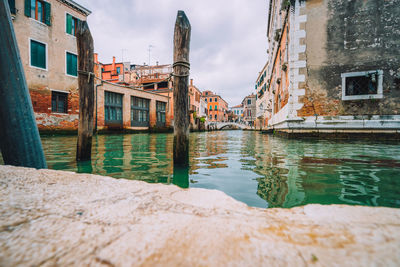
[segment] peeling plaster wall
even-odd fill
[[[308,0],[306,4],[305,11],[307,18],[305,29],[307,34],[305,40],[307,48],[306,53],[307,66],[306,73],[306,94],[301,100],[304,104],[303,108],[298,111],[298,116],[371,115],[396,115],[400,113],[400,0],[369,0],[359,1],[337,0]],[[342,88],[341,73],[376,70],[383,70],[383,99],[358,100],[346,101],[341,100]]]

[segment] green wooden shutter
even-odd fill
[[[70,34],[72,34],[72,16],[68,14],[66,14],[66,32]]]
[[[11,14],[16,14],[15,4],[15,0],[8,0],[10,10]]]
[[[24,10],[25,16],[30,17],[31,17],[31,0],[25,0],[25,8]]]
[[[77,65],[77,57],[78,56],[74,55],[72,57],[72,68],[73,66],[72,70],[75,76],[78,76]]]
[[[45,24],[48,24],[46,25],[51,26],[51,4],[47,2],[44,2],[45,6]]]

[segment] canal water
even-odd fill
[[[236,199],[244,202],[250,206],[263,207],[292,207],[311,203],[330,204],[346,204],[376,206],[400,207],[400,145],[396,143],[388,143],[369,141],[292,140],[250,131],[215,131],[217,132],[190,133],[190,169],[173,171],[172,156],[173,134],[96,135],[93,141],[93,158],[91,162],[79,164],[75,163],[76,136],[44,136],[42,140],[48,165],[52,169],[74,171],[82,173],[92,173],[120,178],[146,181],[152,183],[176,184],[182,187],[194,187],[220,190]]]

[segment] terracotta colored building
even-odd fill
[[[194,126],[196,122],[196,118],[199,118],[200,116],[200,106],[201,92],[197,87],[193,85],[193,79],[190,79],[190,82],[188,90],[189,96],[189,101],[190,121],[191,125]]]
[[[208,122],[224,122],[228,120],[228,104],[221,96],[217,95],[210,91],[204,91],[202,94],[202,98],[204,99],[207,104],[208,114]]]
[[[14,0],[16,1],[9,1],[13,24],[21,59],[39,130],[76,130],[78,125],[79,111],[78,76],[78,59],[76,37],[77,21],[86,19],[91,12],[74,1],[69,0],[57,1],[59,0],[35,1]]]
[[[109,64],[104,64],[100,63],[101,72],[101,76],[103,80],[114,83],[123,83],[128,84],[130,77],[129,67],[130,63],[116,62],[116,57],[113,57],[113,62]]]
[[[170,97],[159,94],[153,91],[149,91],[119,83],[101,83],[99,80],[96,86],[96,97],[97,101],[96,110],[96,127],[98,130],[109,129],[145,130],[156,127],[169,127],[171,124],[171,115],[168,106]],[[104,73],[101,69],[104,65],[99,62],[95,54],[95,73],[98,78]]]

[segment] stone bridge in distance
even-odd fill
[[[221,130],[225,128],[238,128],[243,130],[244,129],[251,129],[251,127],[246,125],[233,122],[212,122],[207,124],[210,130]]]

